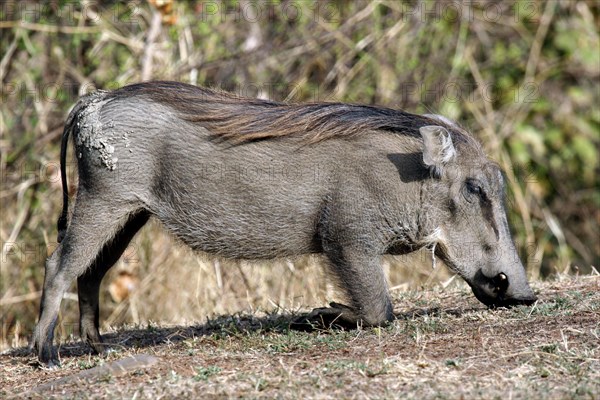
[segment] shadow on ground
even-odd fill
[[[223,337],[261,332],[270,332],[285,333],[290,331],[317,332],[325,333],[340,330],[357,329],[357,326],[351,326],[340,322],[330,314],[317,312],[327,308],[314,310],[308,313],[294,313],[270,314],[260,317],[247,314],[238,314],[210,319],[204,324],[192,326],[158,327],[151,325],[141,328],[133,328],[125,327],[115,332],[106,333],[101,336],[108,348],[125,350],[130,349],[141,349],[166,344],[172,344],[198,337],[216,335]],[[463,308],[453,308],[431,307],[429,308],[416,308],[409,311],[394,313],[396,320],[410,320],[425,317],[433,317],[443,315],[461,316],[468,313],[481,310],[481,307]],[[61,359],[86,355],[91,353],[91,347],[81,341],[58,344],[59,355]],[[12,357],[30,357],[35,356],[28,347],[21,347],[8,350],[2,355]]]

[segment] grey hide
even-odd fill
[[[487,158],[478,142],[451,120],[434,115],[421,116],[381,107],[333,103],[288,104],[251,99],[174,82],[152,82],[128,86],[112,92],[100,91],[82,98],[69,115],[64,130],[61,157],[64,197],[64,208],[58,224],[60,244],[47,261],[39,321],[31,341],[41,363],[55,366],[58,361],[52,342],[61,299],[71,283],[77,278],[81,336],[97,352],[104,351],[99,332],[98,286],[108,269],[117,261],[134,235],[151,216],[159,220],[164,228],[193,249],[233,259],[269,259],[313,253],[323,254],[330,272],[346,295],[346,305],[336,304],[322,311],[352,325],[378,326],[395,318],[380,260],[384,254],[405,254],[426,246],[471,286],[476,297],[490,307],[532,303],[536,300],[512,240],[504,204],[505,180],[499,167]],[[69,213],[65,167],[68,136],[72,135],[80,179],[75,203]]]

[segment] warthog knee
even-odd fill
[[[386,324],[394,319],[394,317],[391,302],[387,301],[385,305],[381,305],[376,307],[371,307],[367,309],[363,309],[358,312],[360,320],[364,326],[381,326]]]

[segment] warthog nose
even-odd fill
[[[493,308],[498,307],[509,307],[519,305],[530,305],[536,302],[537,298],[529,286],[526,282],[518,286],[519,279],[518,275],[513,282],[506,273],[501,272],[492,277],[486,277],[480,269],[469,283],[477,299],[489,307]]]
[[[500,273],[494,277],[493,280],[494,288],[494,292],[498,294],[502,294],[506,292],[508,288],[509,284],[509,281],[507,276],[503,273]]]

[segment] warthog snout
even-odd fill
[[[519,305],[530,305],[537,301],[537,297],[528,285],[518,288],[513,284],[505,273],[499,273],[492,278],[486,277],[480,269],[476,274],[474,280],[470,285],[477,299],[489,307],[507,307]]]

